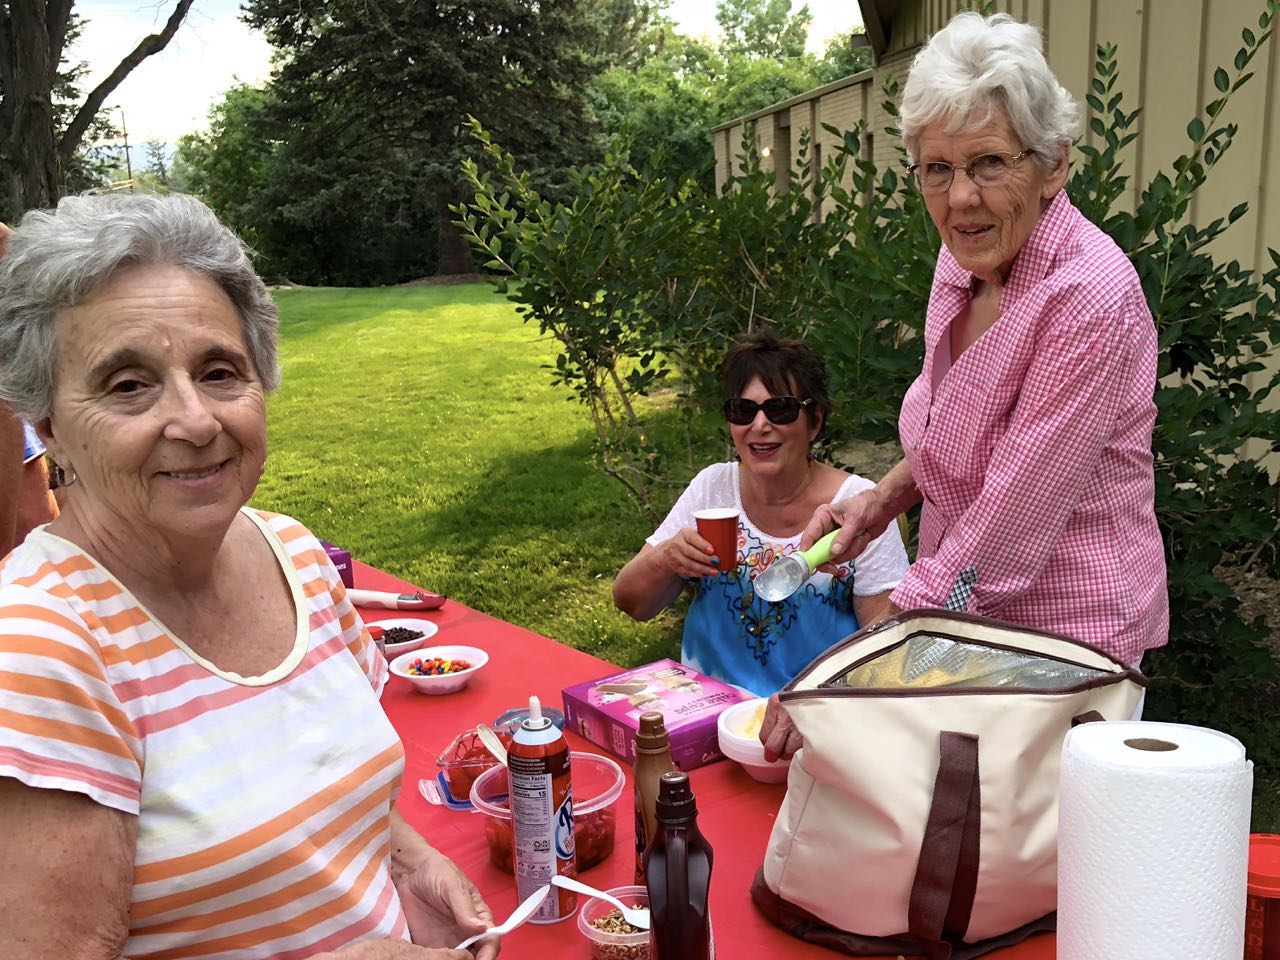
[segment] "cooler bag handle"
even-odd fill
[[[939,735],[939,765],[908,910],[908,930],[919,941],[929,960],[949,960],[953,948],[946,938],[960,939],[967,930],[976,890],[979,861],[980,793],[978,739],[976,735],[943,730]]]

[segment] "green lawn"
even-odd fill
[[[584,408],[551,386],[544,365],[554,358],[553,346],[485,284],[372,289],[286,289],[278,292],[284,384],[269,403],[271,455],[253,504],[297,516],[321,537],[349,548],[359,559],[479,609],[627,666],[678,653],[678,618],[672,615],[640,625],[614,610],[610,597],[611,579],[651,531],[619,486],[591,464],[590,421]]]
[[[554,347],[485,284],[380,289],[291,289],[278,291],[284,384],[270,403],[271,456],[254,505],[295,515],[320,536],[349,548],[355,556],[412,582],[622,665],[632,665],[678,654],[680,612],[669,612],[650,624],[637,624],[615,610],[609,597],[612,578],[651,530],[617,484],[591,464],[589,420],[585,409],[551,386],[544,365],[554,358]],[[1273,772],[1257,771],[1254,830],[1280,831],[1280,791]]]

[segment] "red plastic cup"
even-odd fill
[[[1248,874],[1248,899],[1246,917],[1244,960],[1280,960],[1280,835],[1254,834],[1250,838]]]
[[[736,570],[738,564],[739,512],[732,508],[712,508],[696,511],[694,515],[698,533],[712,545],[715,555],[719,560],[718,569],[723,572]]]

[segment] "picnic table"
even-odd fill
[[[429,804],[418,794],[418,779],[435,777],[437,757],[459,732],[480,722],[489,723],[506,709],[524,705],[536,693],[545,705],[561,707],[563,687],[605,675],[619,667],[449,599],[440,610],[414,615],[435,622],[440,630],[432,642],[465,644],[485,649],[491,660],[463,691],[441,697],[420,694],[401,678],[390,677],[381,702],[405,745],[407,771],[396,808],[433,845],[452,858],[477,885],[500,923],[517,904],[514,879],[490,864],[481,816]],[[769,923],[753,906],[748,888],[763,859],[773,823],[785,793],[785,784],[764,784],[751,779],[735,762],[723,760],[689,772],[699,809],[699,825],[715,851],[711,896],[717,955],[735,960],[774,960],[779,957],[830,960],[840,954],[794,939]],[[576,917],[551,925],[528,924],[507,936],[502,955],[512,957],[588,958],[591,950],[576,928]],[[610,857],[581,874],[584,881],[603,890],[632,882],[634,864],[632,782],[624,764],[628,780],[617,803],[616,845]],[[1055,954],[1054,936],[1043,934],[988,955],[995,960],[1052,960]],[[353,564],[357,587],[399,592],[415,590],[412,585],[358,561]],[[566,730],[571,750],[605,753],[584,739]],[[368,623],[405,614],[371,609],[360,611]]]

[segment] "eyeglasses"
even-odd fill
[[[1006,180],[1011,169],[1035,150],[1026,149],[1019,153],[996,152],[982,155],[957,166],[941,161],[911,164],[908,168],[908,174],[922,192],[933,194],[947,192],[951,188],[956,170],[963,170],[971,181],[980,188],[999,186]]]
[[[783,425],[793,423],[798,417],[802,409],[814,403],[813,399],[800,400],[792,396],[780,396],[770,398],[761,403],[745,398],[730,398],[724,402],[723,411],[725,419],[730,423],[736,425],[749,425],[754,421],[759,411],[763,410],[767,419],[775,425]]]

